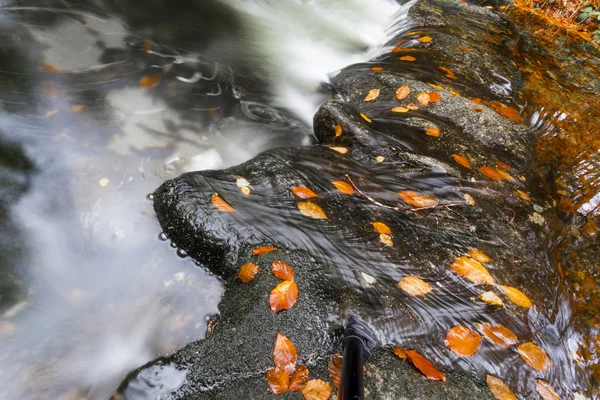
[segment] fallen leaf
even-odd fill
[[[266,377],[268,385],[271,391],[275,394],[280,394],[284,393],[288,390],[289,382],[289,378],[288,374],[284,371],[277,368],[272,368],[267,371]]]
[[[310,199],[308,198],[318,197],[318,196],[315,192],[310,189],[306,187],[296,186],[291,189],[291,190],[296,197],[304,199]]]
[[[504,179],[508,181],[514,181],[514,179],[509,173],[504,170],[500,169],[496,169],[496,172]]]
[[[546,371],[552,367],[552,362],[548,356],[540,347],[535,344],[531,342],[520,344],[517,349],[521,357],[528,365],[537,370],[542,371]]]
[[[384,161],[385,159],[385,157],[383,156],[377,156],[375,159],[376,161],[380,163]]]
[[[487,177],[494,180],[500,180],[504,177],[500,174],[494,169],[488,166],[484,166],[479,168],[479,171]]]
[[[380,241],[384,244],[388,246],[393,246],[393,241],[391,235],[385,234],[380,234]]]
[[[351,195],[354,194],[354,189],[349,183],[342,181],[335,181],[331,183],[341,192],[345,194]]]
[[[404,113],[409,111],[409,109],[405,107],[395,107],[390,110],[393,112],[400,113]]]
[[[499,102],[494,101],[489,103],[499,114],[515,122],[523,122],[524,120],[516,109]]]
[[[373,121],[365,114],[361,112],[360,115],[364,120],[370,123]]]
[[[218,211],[230,213],[235,212],[237,211],[233,208],[223,199],[216,193],[215,192],[212,196],[211,201],[213,205]]]
[[[526,201],[531,201],[531,199],[529,195],[525,192],[521,190],[516,190],[516,192],[520,197],[522,199]]]
[[[246,179],[242,177],[238,177],[236,181],[236,184],[242,193],[246,195],[249,195],[251,191],[250,188],[250,184]]]
[[[549,383],[543,380],[539,379],[537,379],[537,381],[536,388],[539,395],[545,400],[560,400],[560,398],[557,394],[552,388],[549,384]]]
[[[439,93],[437,92],[432,91],[428,93],[429,95],[430,104],[431,103],[436,103],[440,101],[441,97]]]
[[[501,324],[482,323],[482,324],[477,325],[477,329],[490,341],[495,344],[499,347],[505,349],[513,345],[517,342],[518,338],[512,331]]]
[[[383,71],[383,68],[381,67],[374,66],[376,67],[372,67],[371,70],[374,72],[379,72]]]
[[[421,296],[427,294],[433,290],[429,284],[423,280],[417,277],[412,276],[408,276],[400,280],[397,285],[403,290],[409,294],[413,296]]]
[[[288,337],[279,333],[278,332],[274,347],[273,359],[276,368],[283,371],[288,375],[294,374],[296,368],[297,356],[297,351],[295,347]]]
[[[365,102],[369,102],[374,100],[378,98],[380,93],[380,89],[375,88],[370,90],[367,95],[364,99]]]
[[[491,291],[487,291],[483,293],[482,293],[480,297],[482,301],[493,305],[502,306],[504,305],[503,301],[493,292]]]
[[[467,357],[476,353],[481,341],[481,336],[467,327],[461,326],[456,326],[447,331],[445,342],[446,346],[458,355]]]
[[[335,137],[338,137],[342,135],[343,129],[342,131],[342,126],[340,124],[336,124],[334,128],[335,133]]]
[[[329,219],[325,213],[320,206],[314,203],[310,202],[297,202],[297,206],[300,212],[305,216],[316,219]]]
[[[426,130],[426,135],[434,137],[439,137],[440,133],[440,129],[436,127],[431,127]]]
[[[428,379],[433,380],[438,380],[445,381],[446,379],[445,374],[435,368],[431,362],[414,350],[405,350],[406,354],[416,368],[424,374]]]
[[[496,161],[496,165],[500,168],[506,171],[511,171],[512,169],[509,165],[501,161]]]
[[[413,103],[409,103],[407,106],[408,109],[411,110],[418,110],[419,108],[418,106]]]
[[[301,392],[305,399],[306,400],[327,400],[331,396],[332,390],[331,386],[326,382],[319,379],[313,379],[308,382]]]
[[[486,382],[488,387],[494,396],[498,400],[519,400],[514,394],[510,388],[500,379],[491,375],[486,375]]]
[[[416,192],[406,191],[402,191],[397,194],[408,204],[412,205],[416,207],[434,207],[439,203],[437,199],[427,195],[422,195]]]
[[[341,154],[346,154],[348,153],[348,149],[346,147],[330,146],[329,147],[330,149],[335,151]]]
[[[398,100],[402,100],[406,98],[410,93],[410,88],[406,85],[404,85],[402,86],[396,90],[396,99]]]
[[[379,222],[373,222],[372,224],[376,231],[380,233],[381,234],[391,234],[391,229],[385,223]]]
[[[470,195],[466,193],[463,196],[467,203],[473,206],[475,205],[475,201],[473,197]]]
[[[483,112],[484,110],[484,108],[480,107],[473,107],[472,110],[478,112]]]
[[[492,261],[492,260],[489,256],[478,249],[473,249],[468,251],[468,254],[473,258],[481,263],[487,263]]]
[[[418,39],[418,40],[423,43],[427,43],[432,41],[432,38],[429,36],[425,36]]]
[[[444,72],[446,77],[456,80],[457,79],[453,71],[445,67],[440,66],[437,68]]]
[[[455,96],[460,96],[460,93],[456,91],[451,89],[447,89],[448,92]]]
[[[152,43],[150,40],[146,39],[145,41],[144,39],[143,50],[145,54],[149,54],[151,52],[152,48]]]
[[[252,256],[255,256],[267,253],[278,250],[278,248],[269,246],[261,246],[252,250]]]
[[[250,262],[247,262],[241,267],[237,276],[243,283],[248,283],[254,279],[254,278],[260,271],[259,267],[255,264]]]
[[[413,56],[407,55],[405,56],[400,57],[398,58],[402,61],[409,61],[411,62],[416,60],[417,59]]]
[[[476,104],[480,104],[482,100],[480,99],[482,98],[473,98],[471,101]]]
[[[420,92],[417,96],[417,100],[421,105],[426,106],[429,104],[430,100],[429,94],[424,92]]]
[[[44,71],[56,73],[59,72],[58,68],[55,66],[49,63],[45,62],[40,62],[39,67],[40,65],[40,69]]]
[[[419,30],[420,31],[413,31],[406,34],[408,36],[412,36],[422,34],[423,32]]]
[[[444,90],[444,87],[439,85],[437,85],[430,83],[426,83],[430,86],[435,89],[440,90]]]
[[[470,53],[471,52],[470,49],[467,48],[462,46],[459,46],[459,49],[467,53]]]
[[[471,166],[471,165],[468,159],[465,157],[461,155],[455,154],[453,154],[453,157],[456,162],[460,165],[466,168],[470,168]]]
[[[481,283],[494,284],[495,282],[494,278],[490,274],[486,268],[478,261],[474,259],[464,256],[459,256],[454,262],[451,267],[453,271],[460,275],[464,277],[468,280],[475,283]]]
[[[269,300],[272,313],[274,314],[282,310],[286,310],[292,308],[295,304],[297,299],[298,293],[298,289],[296,283],[292,280],[289,280],[282,282],[278,285],[271,291]]]
[[[392,352],[401,359],[404,360],[406,360],[408,356],[405,350],[398,346],[397,346],[393,348],[392,347]]]
[[[142,77],[139,81],[140,86],[151,88],[157,85],[159,81],[161,78],[162,74],[158,73],[157,73],[155,74],[154,74]]]
[[[521,307],[528,308],[532,306],[533,304],[529,298],[520,290],[513,287],[500,285],[505,294],[508,298],[511,301],[515,304]]]
[[[273,261],[272,264],[272,272],[277,278],[288,281],[294,279],[294,273],[290,265],[282,261]]]
[[[330,359],[328,366],[328,372],[329,376],[335,387],[339,389],[341,374],[343,358],[339,353],[335,353]]]
[[[303,389],[308,381],[309,375],[309,371],[307,367],[303,365],[299,365],[301,366],[297,366],[296,370],[290,379],[289,390],[292,391],[299,391]]]

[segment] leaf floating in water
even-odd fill
[[[329,376],[335,387],[339,389],[341,374],[343,358],[339,353],[335,353],[331,358],[328,364],[328,372]]]
[[[492,260],[488,255],[477,249],[473,249],[468,251],[469,256],[473,258],[481,263],[487,263],[492,261]]]
[[[410,93],[410,88],[406,85],[404,85],[402,86],[396,90],[396,99],[398,100],[402,100],[406,98]]]
[[[261,246],[252,250],[252,256],[255,256],[267,253],[278,250],[278,248],[269,246]]]
[[[482,324],[477,325],[478,330],[489,340],[493,343],[499,347],[504,349],[516,344],[518,338],[512,331],[501,324],[482,323]]]
[[[316,219],[328,219],[328,218],[322,208],[316,204],[311,202],[297,202],[297,206],[300,212],[305,216]]]
[[[369,123],[373,122],[372,121],[367,115],[361,112],[360,115],[363,119]]]
[[[380,241],[384,244],[388,246],[393,246],[393,241],[391,235],[385,234],[380,234]]]
[[[284,371],[277,368],[272,368],[267,371],[266,377],[268,385],[271,391],[276,395],[284,393],[288,390],[289,382],[289,378],[288,374]]]
[[[391,229],[385,223],[379,222],[373,222],[372,224],[376,231],[380,233],[381,234],[391,234]]]
[[[283,371],[290,376],[294,372],[296,368],[297,356],[297,351],[295,347],[288,337],[285,336],[278,333],[277,336],[274,347],[273,359],[276,368]]]
[[[383,68],[381,67],[374,66],[376,67],[372,67],[371,70],[374,72],[379,72],[383,71]]]
[[[348,149],[346,147],[330,146],[329,148],[341,154],[346,154],[348,153]]]
[[[401,113],[405,113],[409,111],[409,109],[405,107],[395,107],[391,109],[392,112]]]
[[[310,199],[308,198],[318,197],[318,196],[315,192],[310,189],[306,187],[296,186],[291,189],[291,190],[296,197],[304,199]]]
[[[289,280],[283,282],[278,285],[271,291],[269,300],[272,313],[274,314],[282,310],[286,310],[292,308],[295,304],[297,299],[298,293],[298,289],[296,284],[293,280]]]
[[[499,306],[503,306],[504,304],[502,300],[495,293],[491,291],[487,291],[483,293],[482,293],[480,297],[482,301],[486,302],[486,303]]]
[[[423,43],[427,43],[432,41],[432,38],[429,36],[424,36],[418,39],[418,40]]]
[[[487,177],[494,180],[500,180],[504,177],[500,174],[494,169],[488,166],[484,166],[479,168],[479,171]]]
[[[453,157],[456,162],[460,165],[466,168],[471,168],[471,165],[468,159],[465,157],[461,155],[455,154],[453,154]]]
[[[552,366],[552,362],[548,356],[540,347],[535,344],[531,342],[520,344],[517,349],[522,359],[530,366],[535,369],[539,371],[544,371],[549,370]]]
[[[428,283],[421,279],[417,277],[411,276],[406,276],[396,285],[409,294],[413,296],[422,296],[432,291],[433,289]]]
[[[413,56],[407,55],[405,56],[403,56],[399,58],[402,61],[408,61],[412,62],[416,60],[417,59]]]
[[[525,192],[521,190],[516,190],[516,192],[520,197],[522,199],[526,201],[531,201],[531,199],[529,195]]]
[[[160,80],[162,75],[159,73],[155,73],[157,74],[154,74],[142,77],[139,81],[140,86],[151,88],[156,86]]]
[[[309,375],[309,371],[307,367],[303,365],[301,365],[296,368],[296,370],[292,376],[291,375],[289,389],[291,391],[299,391],[303,389],[308,381]]]
[[[374,100],[378,98],[380,93],[380,89],[375,88],[370,90],[367,95],[364,99],[365,102],[369,102]]]
[[[473,355],[477,350],[481,341],[481,336],[480,336],[469,328],[462,326],[456,326],[447,331],[445,345],[458,355],[468,357]]]
[[[486,268],[478,261],[474,259],[469,258],[465,256],[462,256],[457,258],[454,262],[451,267],[453,271],[460,275],[464,277],[468,280],[475,283],[481,283],[494,284],[495,282],[494,278],[490,274]]]
[[[549,383],[543,380],[539,379],[537,379],[537,381],[536,388],[539,395],[545,400],[560,400],[560,398],[552,388],[549,384]]]
[[[404,360],[406,360],[408,356],[405,350],[398,346],[397,346],[392,349],[392,352],[401,359]]]
[[[40,65],[40,69],[44,71],[56,73],[59,72],[58,68],[55,66],[49,63],[45,62],[40,62],[39,67]]]
[[[332,390],[331,386],[326,382],[319,379],[314,379],[309,381],[301,392],[306,400],[327,400],[331,396]]]
[[[259,267],[255,264],[250,262],[247,262],[241,267],[237,276],[242,282],[247,284],[247,283],[251,282],[254,278],[260,271]]]
[[[488,387],[494,396],[498,400],[519,400],[514,394],[510,388],[500,379],[491,375],[486,375],[486,382]]]
[[[294,279],[294,273],[290,265],[282,261],[273,261],[272,264],[272,272],[277,278],[288,281]]]
[[[432,363],[424,357],[414,350],[405,350],[399,347],[394,347],[392,350],[399,358],[404,359],[409,358],[413,365],[430,380],[438,380],[445,381],[446,379],[445,374],[434,367]]]
[[[446,77],[452,79],[456,80],[457,79],[453,71],[445,67],[440,66],[440,67],[437,68],[444,72]]]
[[[342,131],[342,126],[340,124],[336,124],[334,128],[335,136],[336,137],[338,137],[342,135],[343,129]]]
[[[230,213],[236,212],[236,210],[229,205],[226,201],[221,198],[218,194],[214,193],[212,196],[211,201],[213,205],[218,211]]]
[[[428,105],[430,101],[430,97],[428,93],[422,92],[420,92],[417,96],[417,100],[421,105],[426,106]]]
[[[420,208],[423,207],[434,207],[440,202],[436,199],[427,195],[420,195],[419,193],[410,191],[403,191],[397,193],[406,203]]]
[[[426,135],[434,137],[439,137],[440,133],[440,129],[436,127],[431,127],[426,130]]]
[[[437,92],[432,91],[428,93],[430,103],[436,103],[440,101],[441,97],[439,93]]]
[[[354,189],[349,183],[342,181],[335,181],[331,183],[341,192],[345,194],[351,195],[354,194]]]
[[[520,290],[513,287],[500,285],[500,286],[510,301],[517,305],[521,307],[528,308],[532,306],[533,304],[529,298]]]

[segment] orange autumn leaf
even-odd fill
[[[328,364],[328,372],[329,376],[335,387],[339,389],[341,374],[343,358],[339,353],[335,353],[331,358]]]
[[[453,157],[456,162],[460,165],[466,168],[470,168],[471,166],[471,165],[468,159],[465,157],[461,155],[455,154],[453,154]]]
[[[40,62],[40,64],[39,65],[41,70],[55,73],[59,72],[58,68],[55,66],[49,63],[45,62]]]
[[[340,124],[336,124],[334,128],[335,136],[336,137],[338,137],[342,135],[343,129],[342,131],[342,126]]]
[[[320,206],[314,203],[310,202],[297,202],[297,206],[300,212],[305,216],[315,219],[329,219],[325,213]]]
[[[434,198],[427,195],[420,195],[419,193],[410,191],[402,191],[397,193],[403,200],[405,202],[416,207],[433,207],[438,204],[438,200]]]
[[[459,46],[459,49],[467,53],[470,53],[471,51],[471,50],[465,47],[461,46]]]
[[[490,341],[499,347],[504,349],[509,347],[513,345],[517,342],[518,338],[512,331],[501,324],[482,323],[482,324],[477,325],[477,329]]]
[[[247,262],[241,267],[237,276],[243,283],[248,283],[254,279],[254,278],[260,271],[259,267],[255,264],[250,262]]]
[[[306,187],[296,186],[291,189],[294,195],[298,197],[303,199],[307,199],[315,197],[319,197],[318,196],[315,192],[310,189]]]
[[[506,171],[511,171],[512,169],[509,165],[501,161],[496,161],[496,165],[500,168]]]
[[[480,295],[480,299],[485,302],[489,304],[500,306],[504,305],[503,301],[493,292],[489,291],[486,291]]]
[[[528,308],[532,306],[533,304],[529,298],[520,290],[513,287],[500,285],[505,294],[511,302],[521,307]]]
[[[372,121],[367,115],[361,112],[360,115],[363,119],[369,123],[373,122]]]
[[[408,36],[412,36],[422,34],[423,32],[419,30],[420,31],[413,31],[406,34]]]
[[[451,89],[447,89],[447,91],[455,96],[460,96],[460,93],[457,91]]]
[[[157,85],[162,75],[160,73],[156,73],[154,74],[142,77],[139,81],[139,85],[144,87],[151,88]]]
[[[330,149],[335,151],[341,154],[346,154],[348,153],[348,149],[345,147],[333,146],[329,146]]]
[[[383,68],[381,67],[374,66],[376,67],[372,67],[371,70],[374,72],[379,72],[383,71]]]
[[[413,103],[409,103],[407,106],[408,109],[411,110],[418,110],[419,108],[418,106]]]
[[[280,394],[284,393],[288,390],[289,382],[289,378],[288,374],[284,371],[277,368],[272,368],[267,371],[266,377],[268,385],[271,391],[275,394]]]
[[[282,261],[273,261],[272,264],[272,272],[277,278],[288,281],[294,279],[294,273],[290,265]]]
[[[516,190],[516,192],[520,197],[522,199],[526,201],[531,201],[531,199],[529,195],[525,192],[521,190]]]
[[[482,98],[472,98],[474,99],[470,100],[476,104],[480,104],[482,100],[480,99]]]
[[[473,258],[481,263],[487,263],[493,260],[489,257],[489,256],[478,249],[473,249],[468,251],[469,256]]]
[[[552,367],[552,362],[548,356],[540,347],[535,344],[531,342],[520,344],[517,349],[522,359],[530,366],[535,369],[539,371],[546,371]]]
[[[417,277],[411,276],[407,276],[400,280],[397,284],[400,288],[409,294],[413,296],[422,296],[432,291],[433,289],[428,283],[421,279]]]
[[[403,360],[406,360],[408,356],[405,350],[398,346],[397,346],[393,348],[392,347],[392,352],[398,357]]]
[[[405,107],[395,107],[390,110],[393,112],[400,113],[404,113],[409,111],[409,109]]]
[[[429,95],[430,104],[431,103],[436,103],[440,101],[441,97],[439,93],[432,91],[428,93]]]
[[[457,79],[453,71],[445,67],[440,66],[437,68],[444,72],[446,77],[456,80]]]
[[[544,399],[542,400],[560,400],[560,398],[557,394],[552,388],[549,384],[549,383],[543,380],[539,379],[537,379],[536,386],[537,391],[539,395]]]
[[[500,379],[491,375],[486,375],[486,383],[488,387],[494,396],[498,400],[519,400],[514,394],[510,388]]]
[[[409,61],[411,62],[416,60],[416,58],[414,56],[406,55],[407,56],[403,56],[399,58],[402,61]]]
[[[292,308],[295,304],[297,299],[298,293],[298,288],[296,284],[293,280],[289,280],[282,282],[278,285],[271,291],[269,300],[272,313],[274,314],[282,310],[286,310]]]
[[[454,262],[451,267],[452,270],[458,274],[464,277],[468,280],[475,283],[481,283],[494,284],[495,282],[494,278],[490,274],[486,268],[478,261],[474,259],[463,256],[459,256]]]
[[[373,222],[372,224],[376,231],[380,233],[381,234],[391,234],[391,229],[385,224],[381,222]]]
[[[396,90],[396,99],[398,100],[402,100],[406,98],[410,93],[410,88],[406,85],[404,85],[402,86]]]
[[[484,108],[480,107],[473,107],[472,110],[478,112],[483,112],[484,110]]]
[[[469,328],[462,326],[456,326],[447,331],[445,345],[458,355],[467,357],[476,353],[481,341],[481,336],[480,336]]]
[[[332,390],[331,386],[326,382],[319,379],[314,379],[309,381],[301,391],[302,394],[306,400],[327,400],[331,396]]]
[[[295,347],[288,337],[279,333],[278,332],[274,347],[273,357],[274,363],[276,368],[283,371],[288,375],[290,375],[294,372],[296,368],[297,356],[297,351]]]
[[[232,207],[223,199],[216,193],[215,192],[212,196],[211,201],[213,205],[218,211],[230,213],[235,212],[237,211]]]
[[[343,181],[335,181],[331,183],[341,192],[345,194],[351,195],[354,194],[354,190],[352,186],[348,183]]]
[[[501,174],[499,174],[496,170],[492,168],[487,166],[479,167],[479,171],[487,177],[494,180],[500,180],[503,178]]]
[[[434,137],[439,137],[440,133],[440,129],[436,127],[431,127],[426,130],[426,135]]]
[[[267,253],[278,250],[278,248],[269,246],[261,246],[252,250],[252,256],[255,256]]]
[[[421,105],[426,106],[429,104],[430,100],[429,94],[424,92],[420,92],[417,96],[417,100]]]
[[[309,371],[307,367],[303,365],[299,365],[301,366],[297,366],[296,370],[290,379],[289,390],[292,391],[299,391],[303,389],[308,381]]]
[[[445,374],[434,367],[432,363],[424,357],[414,350],[405,350],[406,354],[416,368],[424,374],[428,379],[433,380],[438,380],[445,381],[446,379]]]
[[[375,88],[370,90],[367,95],[364,99],[365,102],[369,102],[374,100],[378,98],[380,93],[380,89]]]
[[[418,39],[418,40],[423,43],[427,43],[432,41],[432,38],[429,36],[425,36]]]
[[[514,181],[514,179],[509,173],[502,169],[496,169],[496,172],[504,179],[510,181]]]
[[[495,101],[489,103],[496,111],[496,112],[505,117],[515,122],[523,122],[524,120],[523,118],[515,108],[511,107],[499,102]]]

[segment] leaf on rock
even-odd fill
[[[369,102],[374,100],[378,98],[380,93],[380,89],[375,88],[370,90],[367,95],[364,99],[365,102]]]
[[[318,196],[315,192],[310,189],[306,187],[296,186],[291,189],[291,190],[296,197],[304,199],[310,199],[308,198],[318,197]]]
[[[510,181],[514,181],[514,179],[509,173],[502,169],[496,169],[496,172],[504,179]]]
[[[268,385],[271,391],[276,395],[284,393],[288,390],[289,382],[289,378],[288,374],[284,371],[277,368],[272,368],[267,371],[266,377]]]
[[[341,192],[345,194],[351,195],[354,194],[354,188],[349,183],[342,181],[335,181],[331,183]]]
[[[429,86],[435,89],[440,90],[444,90],[444,87],[443,86],[430,83],[428,83]]]
[[[483,293],[482,293],[480,297],[482,301],[493,305],[502,306],[504,305],[503,301],[493,292],[491,291],[487,291]]]
[[[409,103],[406,107],[410,110],[413,110],[414,111],[419,109],[419,107],[413,103]]]
[[[372,121],[367,115],[361,112],[360,115],[363,119],[369,123],[373,122]]]
[[[401,113],[405,113],[409,111],[409,109],[405,107],[401,107],[395,107],[391,109],[392,112]]]
[[[476,205],[475,204],[475,201],[473,197],[467,193],[466,192],[463,196],[466,202],[472,206]]]
[[[440,133],[440,129],[436,127],[431,127],[426,130],[426,135],[434,137],[439,137]]]
[[[545,400],[560,400],[560,398],[552,388],[549,384],[549,383],[543,380],[539,379],[537,379],[537,381],[536,388],[539,395]]]
[[[418,40],[423,43],[427,43],[432,41],[432,38],[429,36],[424,36],[418,39]]]
[[[151,88],[156,86],[160,80],[162,75],[163,74],[157,73],[154,74],[142,77],[139,81],[139,85],[143,87]]]
[[[407,85],[403,85],[405,86],[402,86],[396,90],[396,99],[398,100],[402,100],[406,98],[410,93],[410,89]]]
[[[477,329],[490,341],[499,347],[504,349],[509,347],[513,345],[517,342],[518,338],[512,331],[501,324],[482,323],[477,325]]]
[[[269,300],[272,313],[274,314],[282,310],[286,310],[292,308],[295,304],[297,299],[298,293],[298,289],[296,283],[292,280],[289,280],[282,282],[278,285],[271,291]]]
[[[428,93],[422,92],[420,92],[417,96],[417,100],[421,105],[426,106],[428,105],[430,101],[430,97]]]
[[[453,157],[456,162],[460,165],[466,168],[471,168],[471,165],[468,159],[465,157],[461,155],[455,154],[453,154]]]
[[[300,212],[305,216],[315,219],[329,219],[325,213],[320,206],[314,203],[310,202],[301,202],[303,201],[297,203],[297,206]]]
[[[379,72],[383,71],[383,68],[381,67],[375,66],[370,69],[374,72]]]
[[[483,112],[484,110],[484,108],[480,107],[473,107],[472,110],[478,112]]]
[[[403,360],[406,360],[408,356],[405,350],[398,346],[397,346],[393,348],[392,347],[392,352],[398,357]]]
[[[277,278],[288,281],[294,279],[294,273],[290,265],[282,261],[272,261],[272,272]]]
[[[327,400],[331,396],[332,390],[331,386],[326,382],[319,379],[310,380],[302,390],[302,394],[306,400]]]
[[[432,291],[433,289],[428,283],[421,279],[417,277],[411,276],[407,276],[400,280],[397,284],[400,288],[409,294],[413,296],[422,296]]]
[[[509,165],[501,161],[496,161],[496,165],[500,168],[506,171],[511,171],[512,169]]]
[[[427,195],[422,195],[416,192],[408,191],[402,191],[397,193],[406,203],[419,208],[424,207],[434,207],[439,203],[437,199]]]
[[[391,235],[385,234],[380,234],[380,241],[384,244],[388,246],[393,246],[393,241]]]
[[[278,250],[278,248],[269,246],[261,246],[252,250],[252,256],[255,256],[267,253]]]
[[[461,326],[456,326],[447,331],[445,345],[458,355],[467,357],[476,353],[481,341],[481,336],[467,327]]]
[[[529,195],[525,192],[521,190],[516,190],[516,192],[520,197],[522,199],[526,201],[531,201],[531,199]]]
[[[517,349],[522,359],[530,366],[535,369],[539,371],[544,371],[549,370],[552,366],[552,362],[548,356],[540,347],[535,344],[531,342],[520,344]]]
[[[464,256],[462,256],[457,258],[454,262],[451,267],[453,271],[460,275],[464,277],[468,280],[475,283],[481,283],[494,284],[495,280],[484,266],[478,261],[474,259]]]
[[[476,104],[481,104],[481,100],[482,102],[481,98],[472,98],[474,99],[470,100]]]
[[[309,375],[309,371],[307,367],[303,365],[299,365],[301,366],[297,366],[296,370],[290,379],[290,383],[289,388],[290,391],[299,391],[303,389],[308,381]]]
[[[380,233],[381,234],[391,234],[391,229],[385,223],[379,222],[373,222],[372,224],[376,231]]]
[[[489,103],[499,114],[515,122],[523,122],[524,120],[516,109],[499,102],[494,101]]]
[[[486,375],[486,382],[488,387],[494,396],[498,400],[519,400],[514,394],[510,388],[500,379],[491,375]]]
[[[504,177],[500,174],[499,174],[497,170],[488,166],[484,166],[479,168],[479,171],[485,175],[487,177],[494,180],[500,180]]]
[[[501,287],[507,297],[511,301],[515,304],[521,307],[528,308],[532,306],[533,304],[529,298],[520,290],[513,287],[500,285]]]
[[[432,363],[424,357],[414,350],[405,350],[408,357],[416,368],[424,374],[428,379],[433,380],[438,380],[445,381],[446,379],[445,374],[434,367]]]
[[[345,147],[333,146],[329,146],[330,149],[335,151],[341,154],[346,154],[348,153],[348,149]]]
[[[432,91],[428,93],[429,95],[429,99],[430,103],[436,103],[440,101],[441,99],[441,97],[439,93]]]
[[[398,58],[402,61],[408,61],[412,62],[416,60],[417,59],[413,56],[407,55],[405,56],[400,57]]]
[[[460,96],[460,93],[457,91],[451,89],[447,89],[448,92],[455,96]]]
[[[277,336],[274,347],[274,356],[273,360],[276,368],[283,371],[288,375],[290,375],[294,373],[296,369],[297,355],[297,351],[295,347],[291,341],[284,335],[278,333]]]
[[[468,251],[468,254],[473,258],[481,263],[487,263],[492,261],[492,260],[488,255],[477,249],[473,249]]]
[[[461,46],[459,46],[459,49],[467,53],[470,53],[471,51],[471,50],[465,47]]]
[[[338,137],[342,135],[343,130],[341,125],[340,124],[336,124],[334,128],[335,136],[336,137]]]
[[[335,353],[330,359],[328,366],[328,372],[329,376],[335,387],[339,389],[341,374],[343,358],[339,353]]]
[[[211,201],[213,205],[218,211],[230,213],[236,212],[236,210],[232,207],[223,199],[216,193],[215,192],[212,196]]]
[[[247,283],[251,282],[254,278],[260,271],[259,267],[255,264],[250,262],[247,262],[241,267],[237,276],[242,282],[247,284]]]
[[[55,66],[49,63],[45,62],[40,62],[39,67],[40,65],[40,69],[44,71],[56,73],[59,72],[58,68]]]
[[[446,74],[444,75],[448,78],[456,80],[457,79],[453,71],[445,67],[441,66],[437,67]]]

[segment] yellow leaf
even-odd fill
[[[428,283],[417,277],[411,276],[406,276],[396,285],[409,294],[415,296],[422,296],[432,291],[433,289]]]
[[[374,100],[378,98],[380,93],[380,89],[376,89],[371,89],[368,93],[366,97],[364,99],[365,102],[369,102]]]
[[[348,149],[346,147],[330,146],[329,147],[330,149],[335,151],[341,154],[346,154],[348,153]]]
[[[514,394],[510,388],[500,379],[491,375],[486,375],[486,382],[488,387],[494,396],[498,400],[519,400]]]
[[[503,301],[494,293],[490,291],[485,291],[487,292],[482,293],[480,297],[482,301],[493,305],[502,306],[504,305]]]
[[[294,195],[298,197],[303,199],[307,199],[315,197],[319,197],[318,196],[315,192],[310,189],[306,187],[296,186],[291,189]]]
[[[410,89],[408,86],[404,85],[396,90],[396,99],[398,100],[402,100],[406,98],[410,93]]]
[[[393,112],[400,113],[404,113],[409,111],[409,109],[405,107],[395,107],[390,110]]]
[[[501,180],[503,177],[497,170],[487,166],[484,166],[479,168],[480,173],[481,172],[487,177],[494,180]]]
[[[380,241],[384,244],[388,246],[393,246],[393,243],[392,238],[390,235],[386,234],[380,234]]]
[[[310,380],[302,390],[302,394],[306,400],[327,400],[331,396],[332,390],[331,386],[327,383],[318,379]]]
[[[430,196],[426,195],[422,195],[416,192],[408,191],[397,192],[398,194],[406,203],[420,208],[423,207],[433,207],[438,204],[438,200]]]
[[[494,278],[490,274],[484,266],[476,260],[463,256],[457,258],[454,262],[451,267],[453,271],[469,280],[470,281],[476,283],[481,283],[494,284],[495,282]]]
[[[464,198],[467,202],[469,204],[472,206],[476,205],[475,204],[475,201],[471,195],[465,193],[463,196]]]
[[[468,357],[476,353],[481,341],[481,337],[469,328],[462,326],[456,326],[447,331],[445,345],[458,355]]]
[[[379,222],[373,222],[372,224],[376,231],[380,233],[381,234],[391,234],[391,229],[385,223]]]
[[[352,186],[348,183],[343,181],[335,181],[331,183],[341,192],[345,194],[351,195],[354,194],[354,190]]]
[[[468,251],[468,254],[473,258],[481,263],[487,263],[493,260],[488,256],[488,255],[477,249],[473,249]]]
[[[322,208],[316,204],[311,202],[301,202],[303,201],[297,203],[297,206],[300,212],[305,216],[316,219],[328,219],[328,218]]]
[[[212,196],[211,201],[213,205],[218,211],[230,213],[235,212],[237,211],[229,205],[226,201],[221,198],[218,194],[214,193]]]
[[[560,398],[549,384],[549,383],[540,379],[537,379],[537,381],[536,388],[539,395],[545,400],[560,400]]]
[[[527,201],[531,201],[531,199],[529,195],[525,192],[521,190],[516,190],[517,194],[524,200]]]
[[[420,42],[427,43],[432,41],[432,38],[429,36],[424,36],[418,39]]]
[[[248,283],[253,280],[255,276],[259,273],[260,269],[257,265],[250,262],[247,262],[241,267],[239,272],[237,276],[243,283]]]
[[[392,349],[392,352],[401,359],[403,360],[407,359],[407,355],[405,350],[400,347],[397,346]]]
[[[365,114],[361,112],[360,115],[364,120],[370,123],[373,121]]]
[[[535,344],[531,342],[520,344],[517,349],[522,359],[530,366],[535,369],[540,371],[544,371],[549,370],[552,366],[552,362],[548,356],[540,347]]]
[[[511,301],[515,304],[521,307],[528,308],[532,306],[533,304],[529,298],[521,291],[513,287],[500,285],[501,287],[507,297]]]
[[[383,156],[377,156],[375,159],[376,161],[380,163],[384,161],[385,159],[385,157]]]
[[[335,128],[335,137],[338,137],[342,135],[342,126],[340,124],[336,124],[334,130]]]
[[[444,90],[444,87],[439,85],[431,84],[433,83],[428,83],[428,85],[438,90]]]

